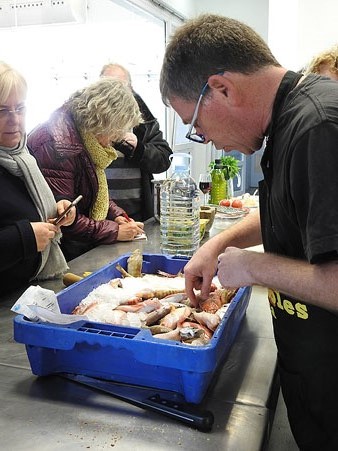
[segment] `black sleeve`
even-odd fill
[[[291,177],[291,192],[297,215],[297,221],[300,228],[303,244],[308,260],[312,263],[325,260],[330,260],[337,257],[338,249],[338,204],[337,200],[338,188],[338,128],[337,124],[327,121],[313,128],[303,136],[297,144],[292,156],[290,171]]]
[[[20,263],[26,260],[29,261],[38,255],[34,233],[28,220],[21,220],[12,225],[0,229],[0,247],[1,251],[0,268],[0,272],[12,268],[15,272],[15,266]]]
[[[153,121],[142,124],[135,128],[134,132],[138,139],[138,144],[133,154],[132,159],[133,161],[138,162],[141,169],[150,173],[160,173],[165,171],[169,168],[171,163],[169,158],[172,153],[172,151],[164,137],[155,118]]]
[[[161,173],[166,171],[170,166],[171,162],[169,158],[172,153],[172,151],[168,143],[164,138],[158,122],[149,109],[143,100],[138,94],[134,92],[135,98],[139,106],[144,122],[134,128],[133,132],[137,136],[138,144],[135,150],[128,155],[129,159],[138,164],[141,170],[151,173]],[[122,149],[121,152],[126,154]]]

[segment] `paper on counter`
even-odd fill
[[[33,321],[43,321],[52,322],[56,324],[68,324],[73,323],[81,319],[87,320],[87,316],[82,316],[79,319],[79,315],[66,315],[61,313],[57,299],[56,294],[51,290],[43,288],[38,285],[36,286],[30,286],[19,298],[12,307],[11,310],[16,313],[21,314]]]
[[[59,307],[55,293],[51,290],[45,289],[38,285],[36,286],[30,286],[19,298],[12,307],[11,310],[16,313],[21,314],[34,321],[36,321],[39,319],[32,311],[29,307],[29,305],[38,305],[55,313],[59,314],[61,313]]]
[[[141,233],[143,234],[136,235],[134,239],[132,240],[147,240],[147,237],[145,233]]]
[[[42,321],[57,324],[69,324],[73,323],[77,321],[84,320],[88,321],[88,317],[84,315],[77,315],[57,313],[37,305],[29,305],[28,308]]]

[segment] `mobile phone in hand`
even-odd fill
[[[76,199],[72,201],[66,209],[58,216],[57,217],[54,222],[54,225],[58,225],[61,221],[68,213],[72,207],[76,205],[83,197],[82,195],[79,195]]]

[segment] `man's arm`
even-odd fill
[[[301,301],[338,313],[338,300],[337,296],[338,288],[338,261],[332,261],[327,263],[315,264],[311,264],[307,261],[294,259],[269,253],[263,253],[240,249],[229,246],[219,258],[218,273],[219,279],[223,286],[236,288],[241,286],[254,285],[258,285],[265,286],[290,296]]]
[[[189,298],[196,303],[196,298],[193,289],[201,290],[201,296],[206,299],[209,295],[211,282],[216,273],[218,260],[218,256],[225,250],[227,246],[232,246],[244,248],[260,244],[262,243],[261,234],[259,212],[258,211],[249,214],[238,223],[210,239],[198,250],[185,267],[184,271],[186,283],[186,290]]]

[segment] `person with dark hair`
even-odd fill
[[[130,88],[141,111],[143,122],[127,133],[122,141],[113,144],[118,153],[118,158],[111,163],[106,170],[110,198],[116,202],[122,207],[136,220],[144,221],[154,216],[154,187],[152,183],[153,175],[165,172],[170,166],[169,156],[173,153],[170,146],[164,138],[158,122],[140,96],[133,90],[129,71],[119,64],[109,63],[102,68],[100,76],[117,78],[124,81]]]
[[[185,123],[190,124],[186,138],[201,143],[213,142],[217,149],[228,151],[235,149],[246,155],[251,155],[261,148],[264,140],[266,144],[261,162],[264,178],[259,184],[260,211],[246,216],[243,220],[210,239],[198,250],[185,267],[186,292],[194,304],[209,295],[212,278],[217,271],[222,286],[230,288],[255,285],[267,287],[278,354],[278,366],[282,390],[292,431],[300,450],[338,450],[338,430],[336,422],[336,410],[338,403],[338,207],[337,203],[338,181],[338,85],[336,81],[310,74],[306,76],[288,70],[280,65],[262,38],[248,26],[233,19],[216,15],[202,15],[187,22],[176,30],[166,49],[161,73],[160,88],[163,100],[175,109]],[[245,248],[263,243],[264,252],[255,252]]]

